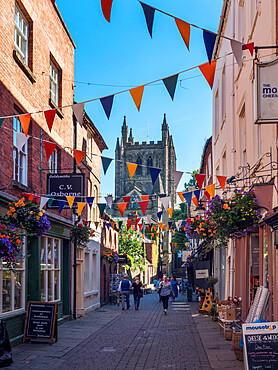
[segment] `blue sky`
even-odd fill
[[[75,99],[79,102],[108,95],[174,74],[191,67],[207,62],[202,36],[202,31],[191,27],[190,51],[188,51],[180,35],[173,18],[157,12],[155,14],[152,40],[149,35],[141,4],[136,0],[113,0],[110,24],[103,17],[100,0],[55,0],[77,46],[75,57]],[[149,121],[149,140],[157,141],[161,139],[161,126],[164,112],[166,113],[170,131],[173,136],[177,159],[177,170],[190,172],[199,167],[201,155],[206,139],[211,136],[212,106],[212,96],[211,89],[198,69],[180,74],[173,102],[162,82],[145,87],[140,111],[139,113],[128,91],[115,96],[110,120],[107,119],[99,101],[86,104],[85,109],[102,135],[109,149],[104,151],[103,155],[113,158],[117,137],[120,137],[123,115],[127,115],[127,125],[132,128],[135,141],[146,141]],[[145,3],[160,9],[190,23],[195,24],[212,31],[217,31],[223,0],[144,0]],[[105,177],[102,173],[101,195],[114,193],[114,162],[112,162]],[[178,190],[182,190],[182,185],[189,177],[184,175]]]

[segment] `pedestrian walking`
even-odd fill
[[[172,290],[174,294],[174,296],[171,292],[171,300],[174,301],[176,300],[174,299],[178,297],[178,289],[179,285],[178,282],[174,276],[173,276],[170,282],[172,286]]]
[[[139,310],[140,300],[143,296],[142,286],[143,286],[138,277],[137,278],[136,276],[135,281],[132,285],[132,287],[134,299],[135,310]]]
[[[163,313],[165,315],[167,314],[168,304],[169,298],[172,291],[172,293],[174,297],[175,295],[172,289],[172,286],[167,277],[167,275],[163,275],[163,280],[160,284],[159,286],[161,299],[162,301],[164,310]]]
[[[160,277],[159,280],[157,282],[156,286],[156,290],[159,295],[159,302],[161,302],[161,298],[159,290],[159,286],[162,280]]]
[[[129,300],[130,296],[130,292],[132,287],[130,280],[128,280],[127,275],[124,275],[124,277],[122,281],[120,282],[118,290],[119,294],[121,294],[122,306],[122,310],[125,310],[125,302],[126,300],[127,309],[131,308],[130,307],[130,304]]]

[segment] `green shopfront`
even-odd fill
[[[12,346],[22,342],[26,309],[28,301],[35,301],[58,302],[58,316],[59,324],[71,315],[70,297],[71,281],[71,253],[70,230],[72,225],[71,221],[56,215],[47,212],[47,216],[51,224],[51,230],[41,237],[29,237],[24,239],[22,253],[17,259],[17,267],[15,272],[5,268],[5,264],[1,262],[0,271],[0,319],[5,320]],[[0,193],[0,216],[6,213],[8,201],[15,200],[6,194]]]

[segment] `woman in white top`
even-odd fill
[[[162,301],[164,310],[163,313],[165,316],[167,313],[168,306],[168,302],[171,292],[173,295],[174,298],[175,296],[175,295],[172,289],[172,286],[167,277],[167,275],[163,275],[163,280],[160,284],[159,288],[161,288],[160,292],[160,296]]]

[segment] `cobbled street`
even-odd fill
[[[169,310],[167,316],[163,315],[162,304],[158,302],[158,295],[154,292],[145,296],[141,301],[140,311],[135,311],[133,304],[129,310],[122,311],[120,307],[107,305],[75,321],[68,322],[59,327],[59,341],[52,346],[34,343],[21,345],[15,348],[13,353],[14,363],[10,369],[111,369],[194,369],[229,368],[242,368],[241,364],[236,361],[231,361],[228,367],[229,356],[233,360],[233,354],[230,349],[226,351],[225,367],[218,362],[212,367],[209,361],[199,333],[205,326],[209,324],[208,337],[212,330],[210,319],[206,317],[201,317],[196,326],[195,316],[199,316],[197,312],[197,303],[187,303],[184,296],[180,295],[176,302],[169,303]],[[226,347],[227,344],[215,329],[215,334]],[[223,357],[221,347],[207,347],[214,349]]]

